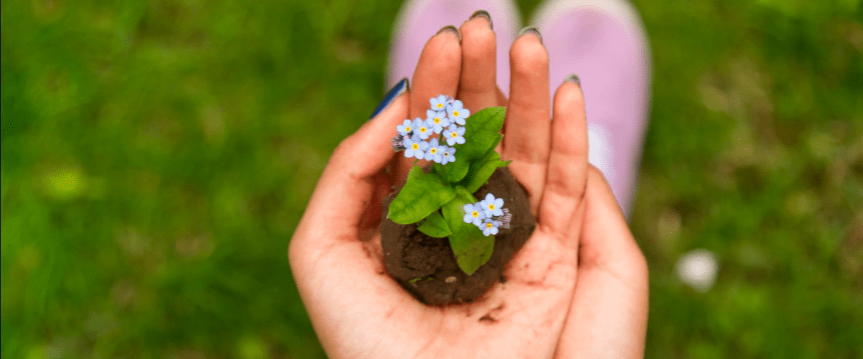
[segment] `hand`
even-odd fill
[[[642,351],[646,313],[646,268],[622,217],[600,175],[588,174],[586,129],[581,91],[575,83],[563,83],[555,96],[554,121],[549,121],[547,55],[538,37],[528,34],[515,41],[511,52],[512,88],[501,152],[505,159],[512,159],[511,170],[528,191],[532,209],[538,218],[536,231],[505,269],[506,284],[496,284],[487,295],[474,303],[432,308],[419,303],[386,274],[382,260],[379,232],[380,204],[392,184],[403,180],[409,164],[390,150],[388,139],[402,119],[423,116],[430,97],[442,94],[459,97],[471,111],[506,103],[494,84],[494,35],[481,17],[463,24],[461,45],[453,32],[442,32],[428,41],[414,75],[414,89],[396,99],[389,107],[338,146],[320,180],[290,246],[290,263],[301,295],[322,345],[332,357],[546,357],[603,351],[592,335],[623,328],[603,343],[617,349],[630,348],[630,355]],[[619,249],[609,244],[631,246],[637,265],[617,267]],[[625,316],[608,304],[616,303],[630,309]],[[392,161],[390,176],[383,170]],[[582,218],[596,222],[582,225]],[[582,233],[580,254],[578,233]]]

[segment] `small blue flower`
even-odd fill
[[[487,218],[490,218],[494,216],[502,216],[503,214],[502,208],[504,203],[503,198],[495,198],[495,196],[490,193],[488,193],[485,199],[480,202],[482,208]]]
[[[440,95],[435,98],[430,98],[431,109],[437,111],[443,111],[447,109],[448,101],[448,97],[444,95]]]
[[[433,127],[434,133],[439,134],[443,131],[443,129],[449,126],[450,122],[447,116],[445,111],[441,111],[427,110],[427,123]]]
[[[427,121],[419,118],[416,118],[413,123],[414,134],[419,136],[421,139],[426,140],[433,132],[432,127],[428,125]]]
[[[428,148],[428,143],[424,141],[418,136],[415,136],[411,138],[406,138],[403,142],[405,149],[405,157],[409,158],[414,157],[421,160],[425,157],[425,152]]]
[[[465,211],[465,215],[463,219],[464,223],[471,223],[479,227],[482,225],[482,221],[485,217],[484,213],[481,207],[478,206],[478,202],[473,204],[467,204],[463,206],[463,210]]]
[[[428,160],[432,160],[437,163],[440,163],[443,158],[442,154],[441,147],[437,138],[432,138],[429,142],[428,148],[425,159]]]
[[[406,119],[403,123],[402,125],[398,125],[397,128],[398,133],[404,137],[409,137],[411,132],[413,131],[413,121]]]
[[[441,149],[439,149],[439,153],[441,153],[442,159],[440,163],[445,165],[446,164],[450,162],[454,162],[456,159],[454,155],[455,151],[457,150],[453,147],[446,146],[444,145],[440,145]]]
[[[465,120],[470,114],[470,110],[463,108],[463,104],[460,100],[456,100],[447,107],[447,112],[450,120],[460,125],[465,125]]]
[[[498,227],[500,226],[500,222],[493,220],[489,219],[485,219],[480,227],[482,230],[484,235],[487,236],[494,235],[498,234],[499,230]]]
[[[465,128],[456,126],[455,124],[451,124],[447,130],[443,131],[443,135],[446,139],[448,145],[452,146],[457,143],[460,144],[464,144],[465,140],[463,136],[465,132]]]

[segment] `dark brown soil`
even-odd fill
[[[499,234],[495,236],[494,249],[491,258],[472,275],[466,275],[458,266],[447,238],[436,238],[430,237],[417,230],[417,224],[405,225],[397,224],[386,218],[389,205],[398,193],[398,190],[384,199],[382,220],[380,225],[385,266],[388,272],[403,287],[420,301],[426,304],[440,306],[452,303],[471,302],[483,295],[495,282],[504,280],[502,273],[505,266],[531,235],[535,227],[535,219],[530,210],[529,201],[525,189],[515,180],[508,168],[504,167],[496,170],[487,183],[474,192],[474,198],[483,199],[489,192],[504,200],[504,208],[508,208],[512,215],[511,229],[501,228]]]

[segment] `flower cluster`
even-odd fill
[[[407,119],[402,124],[397,126],[398,134],[391,139],[393,150],[398,151],[404,151],[407,158],[425,159],[442,164],[454,162],[456,149],[450,146],[466,143],[464,137],[466,118],[470,115],[470,111],[464,108],[461,101],[445,95],[441,95],[430,99],[431,109],[426,111],[426,120],[418,117],[413,120]],[[440,139],[432,137],[439,134]]]
[[[485,236],[494,235],[498,233],[499,227],[508,228],[511,222],[511,215],[508,209],[503,208],[503,198],[495,198],[493,194],[489,193],[484,200],[471,204],[464,205],[463,209],[465,214],[463,219],[465,223],[471,223],[477,226],[481,230]]]

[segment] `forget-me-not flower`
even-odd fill
[[[450,123],[445,111],[441,111],[427,110],[427,123],[433,127],[434,133],[440,134]]]
[[[448,145],[452,146],[457,143],[460,144],[464,144],[465,140],[463,136],[465,132],[465,128],[456,126],[455,124],[451,124],[447,130],[443,131],[443,135],[446,139]]]
[[[430,99],[431,109],[437,111],[443,111],[447,109],[448,101],[448,97],[442,94],[438,96]]]
[[[414,157],[421,160],[425,157],[425,152],[428,148],[428,143],[424,141],[418,136],[415,136],[411,138],[406,138],[403,142],[405,149],[405,157],[409,158]]]
[[[465,120],[470,114],[470,110],[463,108],[463,104],[460,100],[456,100],[447,107],[447,112],[449,116],[450,120],[460,125],[465,125]]]
[[[485,219],[480,227],[482,229],[483,233],[485,236],[494,235],[498,234],[499,230],[498,228],[500,224],[498,221],[487,219]]]
[[[428,148],[425,159],[428,160],[432,160],[437,163],[440,163],[442,159],[441,151],[438,139],[434,138],[429,141]]]
[[[456,159],[454,155],[456,151],[456,149],[452,147],[441,145],[441,150],[440,148],[439,153],[441,153],[442,159],[440,163],[445,165],[446,164],[450,162],[454,162]]]
[[[405,119],[402,125],[398,125],[397,128],[398,133],[404,137],[409,137],[411,132],[413,131],[413,122],[415,122],[408,119]]]
[[[485,212],[486,217],[500,216],[504,215],[502,209],[504,202],[502,198],[496,198],[492,193],[488,193],[485,199],[480,202],[482,210]]]
[[[463,207],[465,214],[463,221],[466,223],[471,223],[479,227],[480,227],[485,216],[483,209],[476,203],[473,204],[465,204]]]
[[[419,136],[421,139],[426,140],[433,132],[432,127],[428,125],[427,121],[416,117],[413,124],[414,128],[414,134]]]

